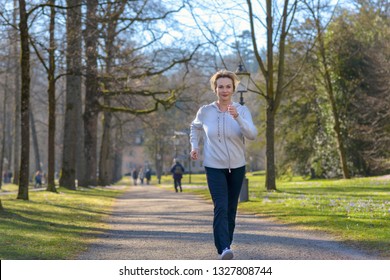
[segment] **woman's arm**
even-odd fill
[[[257,136],[257,129],[253,122],[251,114],[249,110],[246,106],[242,106],[238,116],[238,117],[234,119],[237,121],[240,127],[241,131],[245,138],[249,139],[250,140],[254,140]]]

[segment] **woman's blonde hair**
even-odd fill
[[[211,78],[210,81],[211,88],[215,94],[216,90],[217,84],[217,80],[220,78],[229,78],[232,80],[233,84],[233,91],[234,93],[240,81],[235,73],[227,70],[220,70],[214,74]]]

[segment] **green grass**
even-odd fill
[[[264,173],[248,174],[250,198],[248,202],[239,203],[239,210],[246,212],[271,217],[281,222],[307,229],[321,230],[332,234],[335,238],[357,247],[380,255],[385,258],[390,258],[390,180],[378,177],[366,178],[358,178],[347,180],[308,180],[297,177],[277,181],[277,191],[269,192],[265,190]],[[192,175],[193,185],[206,185],[205,175]],[[210,198],[207,188],[188,188],[184,191],[193,192]],[[188,177],[183,177],[183,184],[188,185]],[[163,182],[170,182],[169,176]]]
[[[101,221],[111,213],[112,206],[115,199],[124,190],[117,188],[81,188],[77,191],[71,191],[64,188],[59,188],[57,193],[42,191],[29,193],[29,201],[17,200],[15,194],[9,194],[0,196],[5,211],[0,211],[0,259],[73,259],[88,246],[92,236],[103,232],[108,227]],[[3,190],[14,191],[18,188],[14,185],[6,185]]]

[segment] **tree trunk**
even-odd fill
[[[80,184],[83,186],[96,186],[97,184],[97,135],[98,113],[96,110],[92,109],[93,105],[91,104],[86,105],[84,116],[84,128],[85,134],[84,145],[85,161],[86,167],[84,180]],[[88,96],[88,89],[85,95]]]
[[[6,107],[7,101],[7,90],[5,90],[4,93],[3,105],[2,128],[2,137],[1,141],[0,158],[0,188],[1,190],[3,179],[2,181],[3,169],[4,157],[6,141],[6,118],[7,116],[6,111],[7,105]],[[7,81],[9,79],[6,79],[6,83]]]
[[[76,134],[77,130],[76,121],[76,111],[75,104],[76,100],[72,97],[78,88],[75,74],[68,74],[66,80],[66,100],[64,122],[63,154],[62,157],[62,165],[59,182],[59,185],[68,189],[75,190],[76,188],[75,184],[76,174],[75,166],[76,162],[76,147],[77,139]],[[67,71],[70,71],[69,66]],[[68,48],[70,47],[68,44]]]
[[[274,91],[274,84],[273,45],[273,33],[272,0],[266,0],[267,20],[267,71],[265,76],[266,80],[266,100],[267,102],[266,115],[266,177],[265,186],[268,191],[276,190],[276,178],[274,152],[275,114],[275,109],[276,111],[274,100],[275,100]]]
[[[30,52],[29,47],[28,16],[26,10],[26,4],[25,0],[19,0],[19,4],[20,20],[19,24],[21,47],[21,58],[20,62],[21,68],[21,79],[22,83],[21,90],[21,155],[19,181],[19,187],[17,199],[29,200],[28,192],[29,178],[30,142],[29,114],[30,92]]]
[[[3,162],[5,146],[5,134],[1,135],[3,136],[1,141],[0,158],[0,189],[2,188],[3,178]],[[3,123],[3,126],[5,126],[5,123]],[[3,128],[3,132],[5,132],[4,130]]]
[[[157,175],[158,184],[161,184],[161,178],[163,174],[162,174],[164,169],[163,168],[163,150],[164,152],[163,145],[164,145],[162,140],[159,135],[156,135],[156,140],[157,140],[155,144],[156,150],[155,155],[156,177]]]
[[[322,32],[320,23],[319,19],[316,19],[316,25],[318,37],[319,47],[321,58],[321,60],[324,71],[325,86],[331,106],[334,120],[334,124],[333,128],[336,136],[337,144],[337,148],[340,160],[340,163],[343,174],[344,179],[351,179],[347,163],[346,153],[344,145],[344,140],[341,131],[340,120],[336,103],[334,95],[333,84],[332,86],[331,76],[327,59],[325,45],[324,40],[322,36]]]
[[[14,127],[13,123],[14,119],[12,118],[6,118],[5,128],[6,134],[5,143],[4,158],[7,159],[6,164],[4,164],[5,170],[7,170],[12,173],[13,169],[12,166],[12,162],[14,146],[14,141],[13,143],[14,137],[13,133]],[[15,108],[15,106],[10,106],[10,102],[12,101],[8,101],[7,108],[6,113],[7,111],[7,116],[12,116],[13,114],[13,108]],[[12,94],[13,91],[9,93]],[[9,179],[12,181],[12,178]],[[12,177],[14,176],[13,174]]]
[[[272,99],[267,101],[266,120],[266,177],[265,186],[268,191],[276,190],[276,180],[275,159],[274,157],[275,153],[274,145],[275,146],[274,140],[275,128],[275,115],[273,103],[274,103]]]
[[[16,63],[15,64],[14,75],[15,79],[14,81],[15,85],[14,89],[15,103],[14,128],[14,132],[13,133],[14,137],[13,150],[14,148],[13,155],[13,184],[19,185],[19,179],[20,157],[20,133],[21,135],[20,129],[21,127],[20,118],[21,111],[20,106],[21,102],[20,81],[20,61],[18,60],[20,56],[19,53],[18,44],[16,43],[14,44],[13,55]],[[14,5],[13,22],[16,27],[17,23],[17,14],[18,8],[17,10],[18,3],[17,5],[18,0],[14,0]],[[15,31],[15,42],[17,42],[17,35],[18,37],[17,31]],[[10,167],[11,165],[11,158],[10,160]]]
[[[326,78],[328,87],[327,88],[328,97],[330,101],[334,120],[334,124],[333,129],[335,133],[337,142],[337,148],[339,156],[341,168],[342,170],[344,179],[351,179],[347,163],[346,153],[345,149],[343,137],[341,132],[340,121],[340,120],[333,91],[333,87],[331,83],[331,80],[330,75],[328,71],[326,71]]]
[[[112,132],[111,125],[112,113],[108,112],[104,112],[103,125],[103,133],[101,147],[99,166],[99,185],[105,186],[111,184],[113,179],[112,173],[113,169],[113,161],[112,157],[113,157],[111,149],[112,144],[111,143],[111,130]],[[105,105],[110,106],[108,97],[105,101]]]
[[[50,1],[51,6],[50,25],[50,38],[49,57],[48,90],[49,117],[48,128],[48,162],[47,185],[47,191],[56,192],[55,181],[55,141],[56,119],[56,101],[55,94],[56,96],[55,85],[55,39],[54,35],[55,29],[55,7],[54,9],[55,0]]]
[[[85,177],[81,184],[84,186],[97,186],[97,131],[99,107],[98,106],[98,92],[97,69],[97,41],[98,37],[97,18],[96,11],[98,2],[95,0],[87,0],[87,13],[85,35],[86,63],[86,73],[85,86],[86,90],[84,120],[84,129],[85,133],[84,138],[84,148],[86,168]]]
[[[99,184],[104,186],[112,183],[114,175],[114,160],[115,156],[113,153],[113,148],[111,135],[112,133],[112,112],[104,112],[103,123],[103,133],[101,145],[101,149],[99,163]],[[106,69],[105,69],[107,76],[111,76],[111,70],[113,61],[115,57],[114,48],[114,41],[117,34],[116,32],[117,26],[118,18],[122,13],[126,4],[124,1],[121,6],[114,6],[109,5],[108,12],[110,16],[110,20],[107,26],[106,34],[105,38],[106,54],[105,65],[106,63]],[[104,97],[104,105],[109,107],[111,106],[109,97]],[[114,8],[118,7],[118,11]]]
[[[82,100],[81,82],[81,78],[80,80],[80,90],[75,94],[77,95],[75,100],[78,100],[76,104],[76,120],[77,134],[76,153],[77,157],[76,158],[76,178],[78,181],[82,181],[85,177],[86,169],[86,164],[84,150],[84,126],[83,117]]]
[[[13,167],[12,169],[13,149],[13,144],[14,146],[13,137],[13,118],[12,118],[8,116],[12,116],[12,113],[15,107],[10,105],[12,101],[6,101],[8,102],[7,106],[6,113],[8,117],[6,119],[6,129],[5,127],[6,134],[5,145],[4,158],[7,159],[6,164],[4,164],[4,166],[8,171],[12,173]],[[12,94],[13,91],[11,91],[7,94]]]
[[[116,145],[117,145],[114,152],[115,152],[114,164],[113,169],[114,169],[113,172],[114,176],[113,177],[113,183],[119,181],[122,177],[122,164],[123,160],[122,155],[122,150],[120,146],[119,145],[118,135],[119,133],[117,131]]]
[[[30,122],[31,128],[32,144],[34,152],[35,158],[35,171],[42,171],[41,168],[41,164],[39,146],[38,139],[36,131],[34,114],[33,113],[33,112],[30,108]]]
[[[7,176],[11,172],[12,146],[12,121],[10,117],[12,109],[12,106],[10,106],[12,99],[12,94],[9,89],[10,73],[13,78],[19,77],[20,73],[12,75],[12,71],[9,70],[15,67],[15,56],[13,56],[15,49],[9,49],[8,55],[6,59],[6,64],[4,65],[6,70],[4,74],[5,75],[4,80],[2,85],[4,90],[4,97],[2,105],[2,117],[0,122],[2,131],[1,145],[0,156],[0,190],[3,182],[2,178],[3,172],[7,172]],[[10,42],[13,46],[17,45],[17,38],[12,38],[12,35],[16,33],[12,30],[10,33]],[[9,183],[8,178],[6,182]],[[15,18],[14,22],[17,20]]]
[[[285,0],[280,2],[274,2],[274,0],[266,0],[266,22],[267,38],[266,61],[264,62],[257,46],[257,40],[256,35],[255,20],[257,16],[253,13],[252,0],[247,0],[249,18],[251,29],[252,42],[256,59],[260,67],[260,71],[264,77],[266,84],[266,93],[258,92],[265,97],[267,106],[266,111],[266,177],[265,186],[268,191],[276,190],[275,146],[274,141],[276,112],[281,102],[282,96],[286,86],[284,82],[285,70],[285,52],[286,38],[288,34],[289,24],[289,20],[293,19],[295,14],[296,2],[289,4],[289,0]],[[279,42],[278,49],[278,58],[274,64],[275,46],[275,41]],[[283,11],[281,15],[279,13],[279,7],[274,8],[272,3],[280,4],[283,2]],[[279,37],[277,41],[274,37],[273,27],[277,28],[276,33]],[[275,19],[274,16],[279,17],[279,20]],[[276,24],[273,24],[277,21],[280,21]]]
[[[2,131],[1,135],[2,135],[1,141],[0,158],[0,190],[2,185],[3,179],[4,163],[4,159],[6,158],[10,160],[10,157],[7,156],[5,152],[6,150],[7,141],[6,141],[8,136],[7,129],[8,122],[7,113],[8,102],[9,98],[8,87],[8,70],[5,74],[5,80],[3,86],[4,90],[4,94],[2,110],[2,123],[1,127]],[[11,61],[10,56],[8,56],[7,60],[6,69],[10,69]],[[10,172],[9,171],[10,161],[5,169],[6,172]]]
[[[73,8],[68,8],[67,13],[67,53],[66,57],[67,65],[67,70],[70,74],[66,75],[66,102],[64,126],[64,132],[62,166],[59,185],[75,191],[76,169],[77,157],[83,157],[83,151],[78,150],[78,142],[80,138],[79,128],[81,122],[78,116],[81,105],[81,21],[81,0],[67,0],[67,6]]]

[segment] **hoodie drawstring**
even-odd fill
[[[225,125],[225,116],[226,112],[222,112],[218,112],[217,123],[218,121],[217,126],[218,128],[217,133],[219,142],[222,143],[221,138],[223,137],[226,150],[228,155],[229,168],[229,173],[231,173],[230,162],[230,155],[229,150],[227,146],[226,140]],[[223,117],[222,124],[222,134],[221,136],[220,127],[220,115],[221,113],[223,114],[222,117]]]

